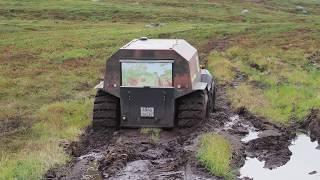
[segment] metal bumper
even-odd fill
[[[174,127],[175,111],[175,105],[174,88],[162,88],[140,87],[120,87],[120,103],[121,107],[120,126],[125,127]]]

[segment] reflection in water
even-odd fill
[[[250,177],[256,180],[283,180],[287,179],[294,180],[320,180],[320,150],[317,150],[318,142],[311,142],[309,137],[304,134],[299,134],[289,147],[292,154],[290,161],[285,165],[272,170],[264,168],[263,169],[264,163],[260,161],[255,158],[248,158],[244,166],[240,169],[241,177]],[[316,173],[312,174],[311,172]]]
[[[243,142],[249,142],[250,141],[258,138],[259,132],[255,131],[251,129],[249,129],[249,131],[248,135],[247,135],[243,138],[240,140]]]

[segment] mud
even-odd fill
[[[318,69],[320,69],[320,51],[317,51],[311,54],[311,55],[307,57],[308,61],[309,64],[317,68]]]
[[[262,66],[259,66],[261,65],[254,63],[249,64],[250,67],[257,70],[257,71],[262,72],[266,71],[266,67]]]
[[[96,140],[98,145],[90,144],[91,137],[87,136],[83,142],[78,145],[70,145],[69,152],[75,156],[74,160],[64,167],[60,167],[47,172],[46,179],[186,179],[186,177],[192,177],[192,179],[205,179],[210,177],[208,172],[199,164],[195,160],[194,154],[195,148],[189,147],[194,143],[190,140],[198,133],[191,133],[196,131],[199,127],[193,129],[189,129],[166,131],[161,132],[159,142],[151,142],[148,135],[142,134],[139,130],[125,129],[114,131],[113,135],[105,138],[110,138],[110,142],[104,141],[106,144],[100,143],[99,139]],[[79,154],[85,154],[78,157]]]
[[[265,161],[265,163],[264,167],[270,169],[272,169],[281,166],[285,164],[289,161],[292,154],[288,147],[291,143],[291,139],[294,138],[289,136],[285,133],[281,133],[280,135],[264,137],[252,140],[247,143],[246,152],[247,156],[252,158],[256,158],[261,161]]]
[[[292,153],[290,160],[284,165],[276,168],[272,170],[264,168],[264,162],[260,161],[256,158],[248,158],[245,164],[240,171],[243,177],[247,176],[254,179],[262,179],[260,180],[269,179],[299,179],[312,180],[319,179],[320,177],[319,171],[320,151],[315,148],[320,145],[316,142],[311,142],[309,136],[302,133],[297,135],[297,137],[292,140],[289,148]]]
[[[224,136],[231,142],[233,149],[231,164],[232,168],[235,169],[236,175],[240,178],[240,168],[245,165],[246,158],[255,158],[261,161],[265,161],[264,167],[271,169],[286,164],[289,160],[292,154],[289,148],[291,141],[295,136],[295,128],[283,128],[268,122],[266,119],[253,115],[245,108],[233,109],[226,95],[226,88],[231,85],[219,85],[217,93],[216,108],[216,112],[212,113],[206,122],[200,125],[190,128],[166,130],[161,130],[156,139],[151,138],[150,134],[142,133],[141,129],[109,129],[102,131],[92,131],[91,127],[88,127],[78,142],[74,142],[68,143],[64,142],[60,143],[73,158],[68,164],[49,170],[45,176],[46,179],[223,179],[223,178],[212,175],[197,160],[196,155],[201,134],[208,132],[215,132]],[[257,136],[251,137],[254,131]]]
[[[302,125],[302,128],[306,130],[309,134],[311,138],[312,141],[316,141],[317,140],[320,144],[320,110],[318,109],[312,109],[307,117],[304,121]]]

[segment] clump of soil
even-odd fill
[[[320,69],[320,51],[317,51],[315,52],[309,56],[307,58],[309,62],[308,63],[314,66],[318,69]]]
[[[245,120],[250,122],[254,127],[260,131],[262,131],[270,129],[276,129],[280,131],[285,131],[285,128],[282,127],[275,124],[271,123],[268,121],[263,117],[258,116],[253,114],[245,107],[240,107],[235,111],[241,116],[242,116]]]
[[[135,159],[135,151],[130,144],[122,144],[115,146],[117,145],[110,146],[107,151],[102,154],[104,154],[104,158],[100,161],[99,169],[103,172],[104,177],[110,177],[110,176],[120,172],[121,169],[124,168],[128,161],[131,161]]]
[[[289,161],[292,154],[288,147],[291,143],[291,141],[295,136],[295,129],[291,128],[286,128],[278,126],[269,122],[262,117],[254,115],[248,111],[245,107],[237,108],[237,113],[246,120],[251,123],[255,130],[259,132],[259,134],[257,138],[245,143],[245,152],[246,156],[248,156],[252,158],[256,158],[261,161],[265,161],[265,168],[272,169],[281,166],[285,164]]]
[[[264,66],[260,66],[260,65],[255,63],[251,63],[250,66],[251,68],[255,69],[260,72],[264,72],[266,69],[266,67]]]
[[[309,114],[305,120],[303,124],[303,128],[307,130],[309,132],[311,140],[313,141],[318,140],[319,144],[320,142],[320,110],[318,109],[312,109]]]
[[[281,166],[285,164],[289,161],[292,154],[288,147],[291,143],[291,140],[294,136],[293,137],[285,133],[283,133],[283,134],[275,136],[272,135],[252,140],[248,142],[246,150],[248,156],[253,158],[254,157],[258,158],[258,160],[263,161],[265,161],[265,168],[273,169],[277,167]]]
[[[19,128],[23,126],[21,121],[19,120],[11,119],[9,120],[0,120],[0,137],[3,136],[16,132]]]
[[[115,134],[115,129],[111,128],[99,131],[95,131],[90,127],[88,127],[85,131],[80,137],[80,139],[81,140],[72,142],[69,144],[64,144],[66,152],[67,152],[74,157],[78,157],[80,156],[88,153],[95,150],[104,149],[110,142]]]

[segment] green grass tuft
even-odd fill
[[[199,150],[197,156],[201,163],[214,175],[223,177],[227,179],[232,179],[234,176],[233,172],[232,174],[231,164],[230,164],[232,156],[232,148],[228,140],[226,140],[223,136],[212,133],[206,133],[208,134],[203,134],[200,139],[200,145]]]
[[[235,73],[234,71],[235,67],[231,61],[215,52],[213,52],[209,55],[208,60],[208,68],[219,81],[223,83],[229,83],[234,79]]]

